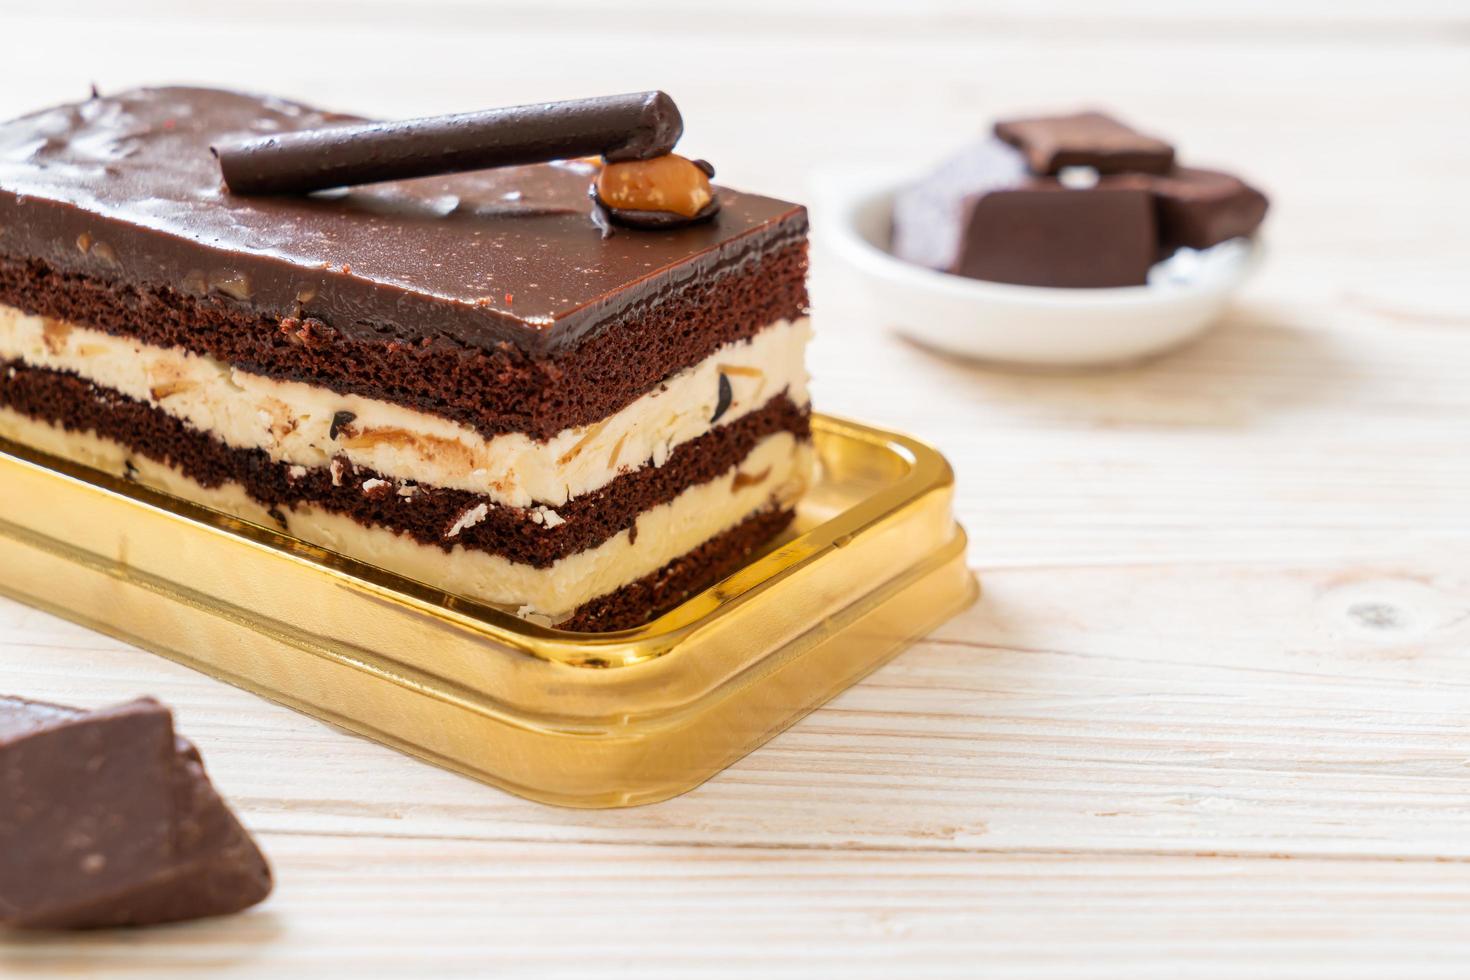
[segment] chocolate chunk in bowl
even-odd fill
[[[1055,175],[1066,167],[1089,167],[1103,174],[1136,172],[1162,174],[1168,172],[1174,163],[1174,148],[1167,142],[1145,134],[1105,113],[1091,111],[1065,115],[1005,120],[995,123],[994,135],[1024,152],[1032,172]]]
[[[1262,193],[1229,173],[1174,165],[1174,147],[1099,112],[999,121],[992,137],[969,147],[894,195],[892,253],[902,259],[940,271],[991,282],[1048,287],[1091,288],[1146,285],[1154,266],[1182,248],[1204,249],[1253,234],[1264,219],[1268,202]]]
[[[1143,285],[1157,256],[1156,218],[1149,191],[1131,184],[1113,183],[1110,179],[1087,189],[1076,189],[1055,178],[1030,174],[1021,153],[999,140],[985,140],[953,158],[927,178],[899,192],[894,200],[892,250],[897,257],[956,275],[1002,283],[1049,287],[1098,287]]]
[[[1133,178],[1138,185],[1146,188],[1154,196],[1159,222],[1162,255],[1169,255],[1179,248],[1206,249],[1230,239],[1249,236],[1261,225],[1269,206],[1268,199],[1262,192],[1234,175],[1219,171],[1175,166],[1168,174]]]
[[[872,311],[882,322],[936,349],[1003,363],[1055,366],[1114,364],[1156,354],[1199,334],[1220,317],[1230,297],[1254,268],[1262,251],[1255,235],[1267,212],[1266,195],[1231,174],[1178,165],[1172,145],[1096,112],[1003,121],[988,135],[918,177],[874,172],[830,172],[822,222],[831,246],[865,281]]]
[[[1144,285],[1158,252],[1154,207],[1147,191],[1125,188],[1073,191],[1058,185],[999,191],[967,199],[961,251],[951,271],[970,278],[1022,285],[1052,287],[1108,287]]]

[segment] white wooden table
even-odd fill
[[[0,689],[90,706],[146,692],[167,700],[277,867],[279,891],[249,915],[142,933],[0,940],[0,974],[320,976],[837,976],[1358,977],[1470,975],[1470,136],[1470,21],[1462,4],[1170,3],[804,4],[751,0],[719,10],[692,4],[286,2],[11,3],[0,10],[0,112],[9,115],[101,87],[184,78],[265,89],[392,116],[659,86],[677,95],[689,123],[685,146],[716,161],[727,183],[805,199],[812,170],[851,161],[921,162],[959,144],[997,113],[1099,102],[1177,138],[1186,159],[1237,166],[1274,192],[1269,264],[1222,327],[1194,346],[1145,366],[1092,374],[1023,374],[945,361],[891,337],[819,251],[814,272],[820,407],[912,431],[942,445],[960,472],[959,506],[987,594],[975,609],[701,789],[666,804],[619,812],[576,812],[532,804],[417,762],[42,613],[0,601]]]

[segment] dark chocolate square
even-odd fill
[[[1233,175],[1205,169],[1178,167],[1166,175],[1142,178],[1155,196],[1162,247],[1166,254],[1180,247],[1203,249],[1235,237],[1249,236],[1261,225],[1269,205],[1267,196]]]
[[[1156,216],[1150,194],[1141,188],[1070,190],[1056,187],[996,191],[967,200],[962,244],[952,272],[974,278],[1011,284],[1052,287],[1109,287],[1143,285],[1157,256]]]
[[[1055,174],[1066,167],[1090,167],[1102,174],[1137,172],[1163,174],[1173,166],[1174,150],[1170,144],[1137,131],[1116,119],[1100,112],[1083,112],[1071,115],[998,121],[994,127],[994,135],[1024,152],[1032,172],[1039,174]]]

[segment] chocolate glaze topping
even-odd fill
[[[237,194],[300,193],[322,189],[596,155],[615,161],[644,159],[670,153],[683,131],[682,118],[672,99],[661,91],[520,106],[394,122],[341,123],[323,128],[223,143],[214,147],[226,185]]]
[[[37,258],[61,269],[131,286],[167,286],[187,295],[212,295],[260,315],[318,318],[349,338],[386,341],[437,338],[487,350],[508,342],[534,355],[560,350],[637,304],[657,302],[696,278],[741,265],[802,239],[808,228],[804,209],[797,205],[718,187],[721,211],[713,220],[657,233],[603,237],[590,219],[587,189],[592,167],[572,161],[382,184],[307,197],[241,197],[224,190],[210,144],[361,121],[274,99],[201,88],[140,89],[52,109],[0,125],[0,255]]]

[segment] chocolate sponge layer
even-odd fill
[[[208,489],[236,483],[265,508],[277,510],[307,503],[351,518],[362,525],[386,528],[447,551],[457,544],[539,568],[601,543],[633,525],[640,513],[671,500],[688,487],[708,482],[736,467],[763,438],[787,431],[802,439],[810,438],[809,411],[782,394],[760,409],[675,448],[662,466],[646,465],[618,476],[606,486],[557,506],[561,524],[550,528],[534,521],[529,510],[496,505],[486,497],[459,490],[417,485],[401,496],[395,482],[339,458],[331,469],[311,469],[295,478],[290,465],[272,460],[262,449],[235,449],[154,407],[67,373],[31,367],[18,362],[0,362],[0,405],[71,431],[90,431],[153,460],[173,466]],[[485,518],[451,538],[446,535],[464,513],[482,503],[488,505]]]
[[[556,625],[563,629],[588,632],[604,632],[635,627],[673,608],[686,599],[739,568],[748,558],[786,528],[795,517],[794,510],[773,507],[755,514],[733,528],[709,540],[655,572],[583,605],[568,619]]]
[[[569,427],[591,424],[617,412],[673,373],[697,363],[726,343],[750,338],[775,321],[803,316],[807,311],[807,245],[803,240],[745,264],[703,277],[675,293],[634,305],[582,342],[546,356],[533,357],[508,342],[490,350],[462,345],[442,337],[409,342],[349,335],[309,316],[280,318],[256,313],[222,296],[195,296],[165,284],[143,287],[60,270],[37,259],[0,255],[0,304],[164,347],[179,347],[272,378],[310,383],[334,390],[392,402],[469,425],[488,436],[519,431],[544,440]]]

